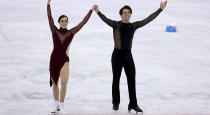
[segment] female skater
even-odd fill
[[[69,47],[72,40],[74,36],[86,23],[92,14],[93,8],[90,10],[83,20],[83,21],[73,28],[69,30],[67,30],[68,21],[68,17],[64,15],[61,15],[58,20],[59,25],[60,23],[60,28],[58,29],[54,24],[53,17],[52,19],[50,4],[51,0],[48,0],[47,5],[47,9],[49,24],[52,34],[53,41],[54,47],[51,55],[50,62],[49,70],[50,72],[50,86],[53,86],[54,105],[54,107],[52,111],[52,113],[54,113],[58,111],[62,114],[65,114],[64,107],[64,100],[66,92],[67,85],[69,76]],[[60,95],[59,94],[59,90],[58,83],[59,77],[60,75],[61,84],[61,88]],[[59,96],[60,96],[60,100],[59,101]]]

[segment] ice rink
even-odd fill
[[[210,0],[168,0],[167,6],[161,14],[152,22],[136,31],[134,38],[132,51],[136,67],[136,85],[138,104],[144,111],[144,115],[201,115],[203,114],[210,115],[210,11]],[[50,108],[53,101],[52,90],[49,85],[49,64],[50,56],[53,47],[53,43],[47,17],[47,0],[0,0],[0,104],[0,115],[50,115]],[[112,109],[112,98],[111,94],[112,80],[111,55],[114,45],[112,28],[107,26],[94,11],[88,22],[75,36],[71,44],[70,51],[70,75],[65,102],[65,109],[69,115],[135,115],[135,112],[128,113],[127,108],[129,101],[127,82],[126,77],[123,70],[121,78],[120,88],[121,92],[121,101],[119,111],[114,112]],[[94,4],[98,4],[100,11],[113,20],[120,20],[119,9],[126,4],[131,6],[133,10],[131,22],[144,19],[159,8],[161,0],[59,0],[52,0],[51,5],[52,13],[56,26],[59,27],[57,20],[61,14],[66,14],[69,18],[69,24],[68,29],[72,28],[80,22]],[[172,33],[164,32],[167,25],[173,25],[177,27],[177,33]]]

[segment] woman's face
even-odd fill
[[[62,17],[64,18],[61,18],[60,22],[59,20],[60,27],[65,29],[66,28],[67,28],[68,23],[68,19],[66,17]]]

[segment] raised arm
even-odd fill
[[[93,9],[92,7],[91,11],[90,9],[88,13],[84,18],[78,25],[74,27],[69,31],[73,32],[71,33],[75,35],[87,22],[89,19],[92,13]]]
[[[160,8],[156,11],[143,20],[141,21],[137,21],[133,23],[135,28],[136,29],[137,29],[147,24],[156,18],[162,11],[166,6],[167,2],[166,0],[164,3],[161,2]]]
[[[97,5],[94,5],[94,9],[101,19],[107,24],[112,27],[115,27],[117,23],[117,22],[107,18],[105,15],[100,12]]]
[[[48,0],[47,7],[47,11],[49,23],[50,28],[53,34],[55,31],[56,27],[55,27],[53,18],[52,18],[50,4],[51,0]]]

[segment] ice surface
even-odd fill
[[[132,51],[136,67],[136,84],[138,104],[144,110],[145,114],[149,114],[153,115],[160,114],[186,114],[210,113],[210,30],[210,0],[168,0],[168,5],[164,11],[152,22],[144,27],[136,31],[133,42],[133,47]],[[50,115],[50,107],[53,102],[52,94],[52,90],[49,86],[49,73],[48,69],[50,56],[53,46],[47,18],[46,5],[46,0],[0,0],[0,103],[0,115]],[[71,45],[70,52],[70,77],[65,102],[66,111],[71,115],[75,114],[84,115],[94,114],[119,115],[128,114],[127,107],[129,101],[126,77],[123,70],[121,78],[120,88],[121,92],[121,102],[119,111],[113,112],[112,108],[111,97],[112,74],[111,65],[111,56],[113,48],[113,40],[112,29],[103,22],[94,11],[88,22],[74,38]],[[126,4],[130,5],[133,9],[133,13],[131,22],[143,19],[159,8],[160,0],[60,0],[52,0],[51,8],[53,17],[56,25],[59,26],[57,22],[58,17],[62,14],[69,16],[69,28],[73,27],[81,21],[93,4],[98,4],[101,11],[108,17],[114,20],[120,20],[118,12],[121,7]],[[178,28],[176,33],[169,33],[165,32],[166,25],[174,25]]]

